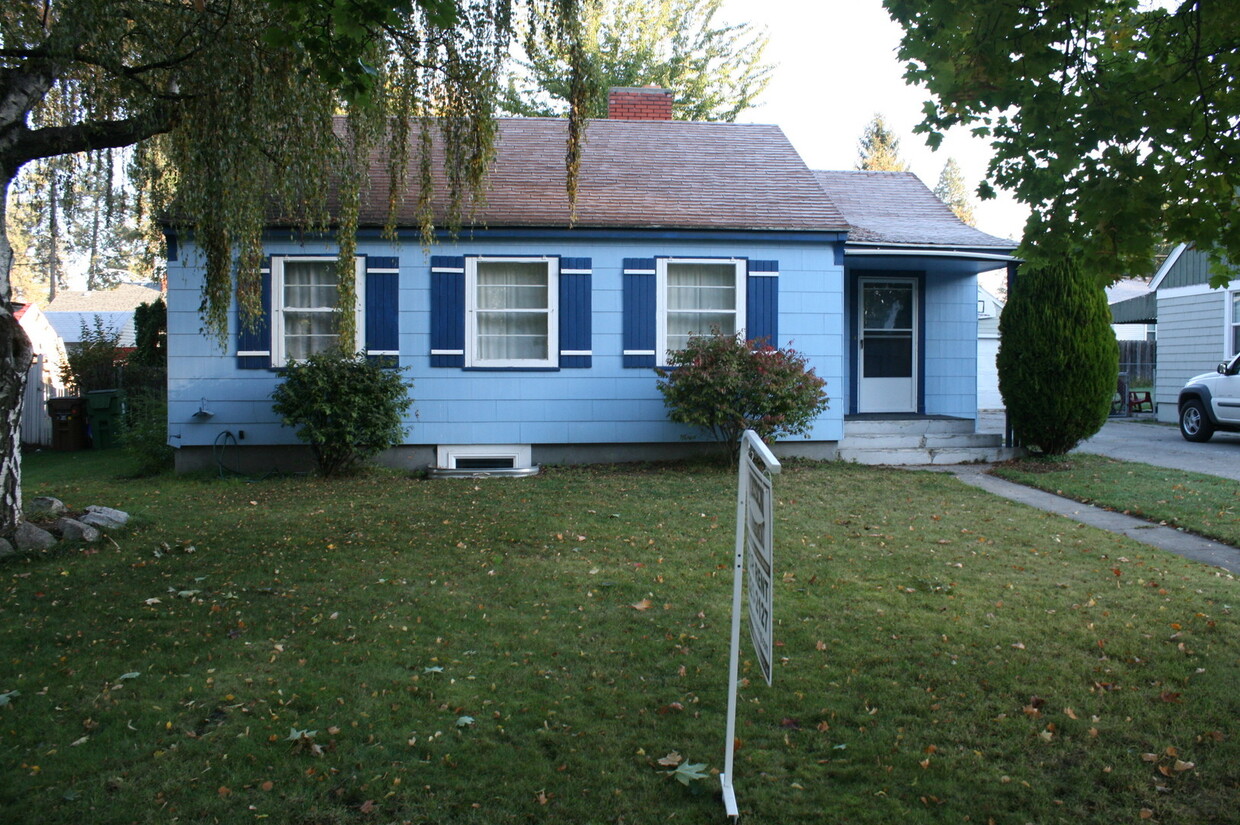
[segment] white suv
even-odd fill
[[[1197,442],[1207,441],[1219,430],[1240,432],[1240,354],[1228,362],[1219,364],[1215,372],[1199,375],[1190,379],[1180,391],[1178,404],[1180,432],[1186,440]]]

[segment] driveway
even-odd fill
[[[1183,440],[1176,425],[1156,423],[1152,421],[1134,421],[1113,419],[1107,422],[1100,432],[1077,447],[1075,451],[1101,455],[1175,469],[1192,471],[1233,479],[1240,481],[1240,433],[1216,433],[1208,443],[1194,443]]]

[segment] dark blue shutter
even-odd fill
[[[764,261],[750,260],[748,264],[746,306],[747,310],[746,327],[746,338],[750,340],[763,340],[766,345],[779,348],[778,331],[778,293],[778,261]]]
[[[588,368],[592,366],[592,260],[588,258],[566,258],[560,259],[559,282],[559,367],[564,368]]]
[[[399,259],[395,257],[368,256],[366,260],[365,291],[365,329],[362,344],[370,361],[386,366],[397,366],[399,361]]]
[[[465,281],[463,256],[431,256],[431,273],[430,366],[435,367],[464,367],[465,330]]]
[[[263,258],[260,271],[261,285],[261,316],[255,320],[252,328],[248,328],[242,319],[240,309],[237,314],[237,345],[236,366],[240,369],[268,369],[272,367],[271,352],[271,280],[271,256]]]
[[[625,258],[623,262],[623,366],[627,368],[653,368],[656,364],[656,262],[654,258]]]

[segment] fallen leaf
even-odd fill
[[[1177,759],[1174,764],[1174,771],[1181,772],[1191,770],[1195,767],[1195,763]]]
[[[271,791],[274,787],[274,783],[269,780],[264,782],[260,784],[260,789],[266,792]]]
[[[375,804],[373,800],[366,800],[359,808],[360,812],[364,814],[368,814],[372,813],[375,809]]]
[[[1065,708],[1064,712],[1069,718],[1074,720],[1078,719],[1077,715],[1072,708]]]
[[[674,767],[680,764],[683,758],[677,751],[673,751],[656,761],[658,764],[668,767]]]
[[[631,605],[633,609],[641,611],[650,609],[652,607],[652,603],[650,599],[647,598]]]
[[[1146,820],[1151,819],[1154,815],[1153,810],[1146,808],[1142,808],[1139,812],[1139,817]]]
[[[1157,754],[1151,753],[1143,753],[1140,758],[1146,762],[1157,762],[1159,758]]]
[[[826,651],[827,647],[826,643],[820,640],[816,642],[816,649],[820,651]]]
[[[220,797],[226,797],[232,794],[231,789],[225,786],[222,786],[218,788],[217,792]]]

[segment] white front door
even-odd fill
[[[917,305],[917,279],[867,277],[859,279],[858,300],[858,413],[903,412],[913,413],[917,411],[918,320]]]

